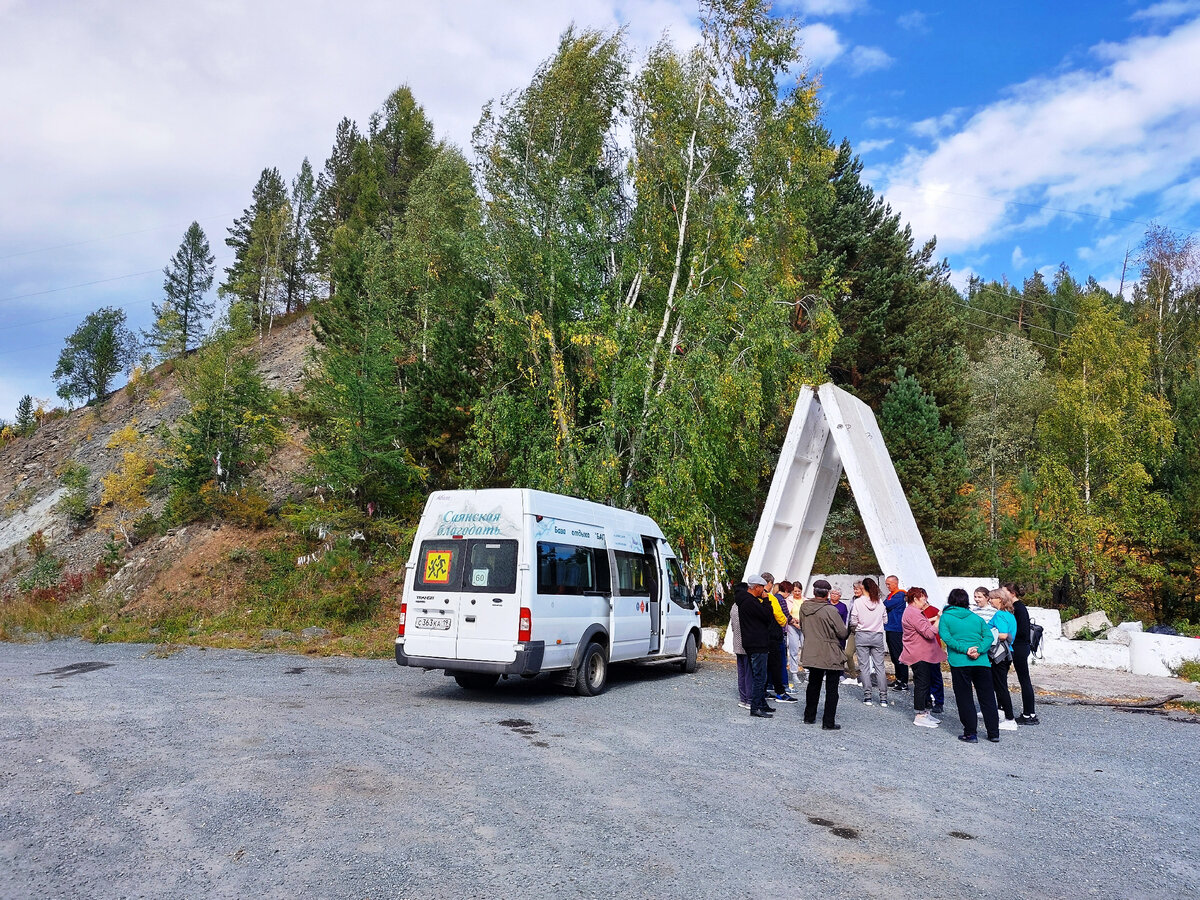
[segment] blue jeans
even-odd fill
[[[768,653],[764,652],[748,653],[752,681],[750,703],[753,711],[767,709],[767,704],[765,698],[765,693],[767,678],[767,669]]]

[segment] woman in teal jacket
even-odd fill
[[[982,712],[988,740],[999,743],[999,719],[988,651],[993,641],[991,629],[985,621],[969,609],[967,593],[959,587],[950,592],[946,607],[942,613],[939,625],[939,636],[946,645],[956,703],[963,728],[958,740],[977,744],[978,711]],[[972,689],[978,697],[980,707],[977,711]]]

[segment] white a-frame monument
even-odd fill
[[[843,467],[878,562],[884,573],[898,575],[901,585],[922,585],[933,594],[940,584],[872,412],[866,404],[830,383],[817,388],[807,385],[801,388],[743,577],[768,572],[806,587]]]

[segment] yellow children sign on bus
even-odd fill
[[[450,579],[450,568],[452,556],[452,551],[440,551],[432,550],[427,552],[425,561],[423,582],[434,584],[447,584]]]

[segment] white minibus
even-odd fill
[[[466,689],[493,687],[501,676],[555,673],[560,682],[586,696],[605,689],[610,661],[675,662],[683,672],[694,672],[700,643],[699,592],[689,592],[679,562],[657,524],[646,516],[584,500],[526,489],[490,489],[474,491],[444,491],[430,495],[417,530],[406,570],[395,656],[400,665],[442,670]]]

